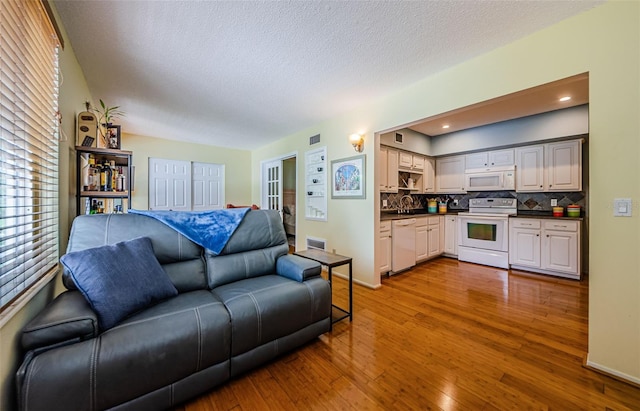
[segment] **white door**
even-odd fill
[[[187,161],[170,160],[151,158],[149,160],[149,210],[163,210],[186,211],[191,210],[191,163]]]
[[[282,174],[282,160],[280,159],[263,163],[262,174],[262,188],[263,198],[261,207],[265,209],[271,209],[278,210],[282,216],[282,199],[283,195]]]
[[[196,211],[210,210],[217,209],[221,209],[225,207],[225,202],[224,195],[225,189],[224,185],[225,177],[225,166],[222,164],[217,164],[197,163],[195,161],[192,165],[192,209]]]
[[[582,189],[581,180],[581,140],[573,140],[572,141],[548,144],[546,146],[547,163],[548,177],[547,182],[549,191],[579,191]]]
[[[428,234],[428,229],[425,221],[424,225],[416,226],[416,261],[421,261],[427,259],[429,255],[429,248],[428,243],[429,239]]]
[[[441,236],[441,232],[440,225],[439,224],[435,225],[428,225],[428,257],[430,258],[441,254],[442,247],[440,240]]]

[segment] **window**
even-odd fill
[[[0,2],[0,310],[47,273],[57,268],[58,253],[58,44],[54,29],[41,2],[30,0],[4,1]]]

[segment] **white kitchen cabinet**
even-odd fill
[[[580,221],[545,219],[528,219],[511,218],[510,223],[510,233],[509,262],[513,268],[526,270],[576,279],[580,279]]]
[[[423,193],[431,193],[435,192],[435,159],[426,157],[424,160],[423,180]]]
[[[516,192],[540,192],[544,190],[544,145],[533,145],[531,146],[519,147],[515,149],[516,161]]]
[[[398,193],[398,151],[387,147],[381,146],[380,151],[380,162],[378,170],[379,174],[379,184],[380,192],[393,193]]]
[[[534,145],[516,148],[516,192],[549,192],[558,191],[563,192],[582,191],[582,141],[578,139],[540,145]]]
[[[510,219],[510,236],[509,259],[510,264],[524,267],[541,268],[541,221],[534,219]]]
[[[581,176],[582,172],[581,166],[582,162],[582,144],[581,140],[572,140],[555,143],[545,144],[546,191],[558,191],[565,192],[582,190],[582,180]]]
[[[436,193],[466,193],[465,186],[465,155],[459,155],[457,156],[451,156],[436,159]]]
[[[542,243],[542,268],[544,269],[566,274],[571,277],[580,278],[579,231],[579,222],[571,221],[554,221],[548,220],[543,222]]]
[[[442,227],[444,224],[443,216],[430,216],[428,217],[420,217],[416,218],[416,261],[419,262],[427,260],[442,254],[443,252],[444,233]]]
[[[443,253],[444,231],[442,226],[441,221],[444,218],[439,216],[432,217],[427,217],[428,223],[427,229],[428,233],[428,253],[427,258],[432,258],[440,255]]]
[[[398,165],[400,169],[421,173],[424,168],[424,156],[417,154],[409,152],[400,151]]]
[[[391,238],[391,221],[385,221],[380,223],[379,238],[379,266],[381,274],[389,272],[391,268],[391,251],[392,247]]]
[[[515,153],[514,149],[504,149],[500,150],[494,150],[475,153],[466,155],[465,158],[465,169],[473,169],[498,166],[510,166],[514,165],[514,157]]]
[[[444,247],[443,251],[445,255],[449,256],[456,257],[458,253],[457,246],[457,216],[453,215],[444,216]]]
[[[427,217],[420,217],[416,219],[416,261],[419,262],[428,259],[429,255],[429,234],[427,221]]]

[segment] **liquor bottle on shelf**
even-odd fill
[[[112,171],[110,167],[108,162],[105,161],[102,168],[101,173],[101,184],[100,191],[112,191]]]

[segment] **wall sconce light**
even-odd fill
[[[349,136],[349,140],[350,142],[353,146],[356,152],[360,153],[363,151],[364,145],[364,139],[363,135],[355,133]]]

